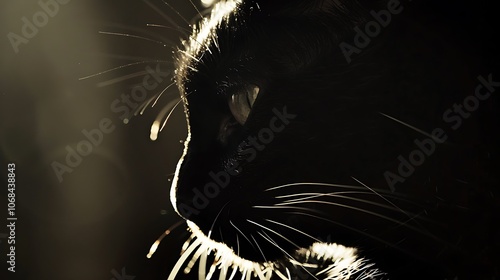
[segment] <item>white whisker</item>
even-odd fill
[[[184,35],[186,35],[186,33],[181,31],[183,31],[183,30],[187,32],[191,32],[192,31],[186,28],[183,28],[179,26],[175,27],[168,26],[157,24],[146,24],[146,26],[151,27],[155,27],[169,29],[173,30],[178,31]]]
[[[384,215],[357,207],[347,205],[328,201],[314,200],[308,200],[306,201],[291,202],[288,204],[298,204],[311,203],[324,204],[341,207],[350,209],[361,212],[366,213],[370,215],[376,216],[389,221],[393,222],[398,225],[402,223],[401,222],[397,220]],[[428,236],[435,238],[433,235],[431,235],[427,232],[421,230],[412,226],[405,224],[406,227],[422,234]]]
[[[181,254],[185,252],[188,248],[191,243],[191,241],[196,237],[193,235],[191,235],[184,243],[181,249]]]
[[[312,274],[299,262],[294,259],[289,253],[284,250],[270,237],[264,232],[258,232],[259,236],[260,235],[266,240],[274,246],[278,248],[280,250],[286,255],[290,258],[290,260],[294,261],[305,271],[316,280],[320,280]]]
[[[219,274],[219,280],[226,280],[227,274],[227,272],[228,268],[224,266],[222,267],[221,268]]]
[[[219,225],[219,232],[222,243],[226,243],[224,241],[223,232],[222,234],[222,229]]]
[[[198,62],[200,62],[200,59],[195,57],[196,56],[191,55],[189,52],[181,50],[182,51],[178,51],[184,54],[194,60]]]
[[[335,194],[359,194],[372,195],[376,195],[380,196],[381,194],[380,193],[374,194],[374,193],[363,190],[364,191],[353,191],[331,192],[327,193],[311,192],[297,193],[286,195],[275,196],[274,198],[279,199],[304,196],[304,197],[286,200],[289,202],[294,201],[306,200],[305,199],[320,197],[325,196],[331,196]],[[397,196],[390,194],[385,194],[382,196],[388,197],[414,205],[421,207],[423,207],[416,202],[399,196]]]
[[[338,191],[340,192],[321,193],[317,192],[311,193],[312,192],[298,193],[278,196],[274,197],[278,199],[296,197],[300,196],[304,196],[305,197],[291,199],[285,200],[289,202],[294,201],[306,200],[304,199],[315,198],[325,196],[329,196],[341,194],[371,194],[371,193],[364,191]]]
[[[206,250],[204,250],[200,258],[200,261],[198,265],[198,276],[199,280],[205,280],[206,270],[206,263],[208,254]]]
[[[145,111],[149,105],[158,95],[157,93],[156,95],[155,95],[150,98],[145,102],[139,106],[140,111],[139,112],[140,115],[143,115]]]
[[[148,72],[146,71],[141,71],[137,72],[129,74],[119,77],[102,82],[97,83],[97,87],[103,87],[118,83],[126,80],[141,76],[148,74]]]
[[[184,22],[188,24],[189,27],[191,25],[189,21],[187,21],[187,19],[179,13],[179,11],[173,7],[165,0],[163,0],[163,3],[166,5],[181,18]]]
[[[197,7],[192,1],[193,0],[188,0],[190,3],[194,8],[200,17],[201,18],[203,18],[203,16]]]
[[[176,223],[167,229],[154,243],[151,247],[148,254],[147,253],[147,258],[151,258],[152,256],[156,251],[159,245],[164,238],[168,235],[176,228],[183,223],[185,222],[183,220]]]
[[[314,213],[314,209],[307,208],[303,207],[287,206],[252,206],[252,208],[263,209],[289,209],[304,210],[313,211]]]
[[[236,253],[238,257],[240,252],[240,247],[239,238],[238,234],[236,234],[237,247],[237,251]]]
[[[253,244],[247,236],[235,225],[234,224],[232,221],[229,221],[232,226],[250,243],[251,246],[255,248]]]
[[[100,34],[117,36],[126,37],[144,40],[146,41],[155,43],[160,45],[163,47],[167,47],[167,43],[163,42],[149,38],[142,36],[125,33],[113,32],[103,31],[99,31]]]
[[[165,126],[169,119],[171,115],[174,111],[177,106],[182,102],[182,98],[176,98],[167,104],[158,115],[151,128],[151,130],[150,139],[154,141],[157,139],[159,132],[161,132]],[[165,115],[167,116],[163,122],[163,123],[160,128],[160,124]]]
[[[198,276],[199,280],[212,280],[217,270],[219,274],[219,280],[233,280],[238,270],[241,275],[241,279],[248,280],[254,279],[265,280],[273,279],[273,275],[279,280],[292,280],[291,273],[286,265],[292,265],[297,269],[302,269],[313,279],[318,279],[318,275],[326,275],[320,279],[339,280],[351,279],[352,274],[361,272],[363,279],[367,279],[371,275],[382,275],[371,263],[367,263],[367,259],[358,258],[356,249],[342,246],[333,243],[329,244],[316,242],[308,248],[300,248],[293,253],[295,256],[281,248],[276,241],[263,231],[256,232],[266,241],[283,252],[286,259],[284,263],[280,261],[272,262],[254,262],[240,258],[225,244],[216,242],[208,238],[194,223],[187,221],[190,230],[193,234],[187,240],[194,240],[183,253],[169,276],[168,280],[175,279],[181,266],[185,263],[187,258],[197,249],[186,268],[184,272],[188,274],[195,262],[199,259]],[[211,251],[215,259],[208,270],[206,262]],[[264,252],[254,236],[249,234],[264,256]],[[233,268],[231,275],[227,277],[229,268]],[[235,235],[238,243],[238,234]],[[265,231],[269,229],[264,227]],[[256,225],[260,224],[252,222]]]
[[[221,53],[221,49],[220,49],[218,41],[218,37],[213,37],[212,40],[217,49],[219,53]]]
[[[236,274],[237,270],[237,267],[235,266],[234,265],[233,270],[231,274],[229,279],[227,280],[232,280]]]
[[[363,183],[359,180],[353,177],[350,177],[353,179],[363,186],[370,190],[372,192],[377,195],[384,200],[397,209],[398,209],[403,213],[407,214],[407,213],[397,206],[390,201],[386,198],[378,193],[374,190],[365,184]]]
[[[95,55],[104,58],[118,60],[126,60],[134,62],[140,61],[151,60],[154,58],[141,56],[124,55],[122,54],[112,53],[96,52]]]
[[[172,83],[168,85],[159,93],[154,101],[153,105],[151,106],[154,107],[159,99],[165,91],[169,89],[169,88],[175,84],[175,82],[172,82]]]
[[[284,202],[293,202],[306,200],[314,198],[319,198],[324,197],[326,196],[331,197],[350,198],[341,194],[372,194],[367,192],[346,191],[345,192],[341,192],[323,193],[308,193],[296,194],[295,196],[303,195],[307,195],[307,196],[299,198],[284,200]],[[276,197],[274,198],[292,197],[292,195],[287,196]],[[280,202],[279,204],[275,204],[277,205],[281,204]]]
[[[195,253],[186,267],[185,266],[184,273],[186,274],[190,273],[191,269],[193,268],[195,264],[203,253],[206,252],[206,248],[204,246],[200,246],[198,250]]]
[[[144,2],[151,8],[165,19],[171,24],[179,28],[178,30],[185,36],[188,36],[188,33],[191,31],[185,32],[185,28],[182,28],[173,20],[160,9],[153,4],[151,3],[147,0],[143,0],[143,2]]]
[[[310,196],[298,199],[288,200],[285,201],[280,203],[274,204],[277,206],[281,206],[285,205],[296,204],[297,202],[310,201],[312,201],[310,199],[325,197],[325,196],[344,199],[348,200],[361,202],[397,212],[401,212],[402,211],[398,207],[390,206],[380,203],[369,200],[346,196],[338,194],[343,192],[339,192],[337,193],[327,193],[319,195]],[[420,215],[414,214],[412,215],[414,216],[408,216],[411,214],[407,212],[402,212],[406,215],[411,218],[414,218]],[[371,194],[369,193],[363,193],[362,191],[362,194]],[[320,201],[324,201],[322,200],[317,200]],[[325,201],[323,202],[327,202],[329,201]]]
[[[310,214],[301,212],[288,212],[288,214],[299,215],[301,215],[311,217],[325,221],[326,221],[339,226],[345,228],[350,231],[355,232],[361,235],[363,235],[379,242],[393,248],[398,250],[409,255],[412,255],[410,251],[407,251],[395,246],[395,244],[388,242],[374,235],[370,234],[367,233],[361,230],[351,227],[339,222],[329,219],[315,215]]]
[[[160,92],[156,94],[150,98],[145,102],[140,105],[134,113],[134,117],[135,116],[138,114],[143,115],[145,111],[148,107],[150,103],[154,100],[154,102],[152,106],[150,107],[152,108],[154,107],[159,99],[163,94],[166,90],[168,90],[171,86],[175,84],[175,81],[167,86]]]
[[[195,68],[191,66],[187,66],[187,68],[188,68],[194,72],[198,72],[198,69]]]
[[[87,79],[100,75],[114,71],[120,69],[128,67],[135,65],[149,63],[168,63],[168,61],[157,60],[154,60],[150,61],[143,61],[135,62],[123,65],[110,69],[94,74],[86,76],[79,78],[79,80],[83,80]]]
[[[204,277],[203,280],[210,280],[212,277],[216,269],[216,265],[215,260],[210,267],[209,271],[205,279]],[[199,279],[202,280],[202,278]]]
[[[211,226],[209,231],[208,238],[210,238],[215,224],[218,218],[224,209],[229,203],[228,201],[221,209],[216,216]]]
[[[266,219],[266,221],[277,224],[278,225],[288,228],[304,235],[318,242],[322,242],[320,240],[302,231],[295,228],[282,223],[277,222],[269,219]]]
[[[390,119],[407,127],[422,134],[423,135],[428,137],[432,139],[433,139],[441,141],[439,139],[435,139],[435,137],[428,133],[411,125],[404,122],[388,115],[381,112],[378,113]]]
[[[170,274],[167,280],[174,280],[178,273],[181,267],[184,263],[189,255],[201,244],[201,239],[196,239],[189,247],[181,256],[175,265]]]
[[[247,219],[247,221],[264,229],[273,233],[277,235],[291,244],[297,248],[299,248],[301,247],[297,245],[281,234],[271,229],[251,220]]]
[[[259,251],[263,257],[266,262],[267,262],[267,260],[263,252],[255,238],[254,238],[252,234],[250,234],[250,236],[256,245]]]
[[[266,189],[265,192],[293,186],[299,186],[303,185],[308,186],[315,186],[332,187],[345,188],[350,189],[354,189],[363,190],[364,188],[357,186],[345,185],[337,184],[321,183],[307,182],[304,182],[300,183],[293,183],[281,185],[279,186]]]
[[[256,266],[254,272],[255,270],[255,272],[259,278],[261,280],[267,280],[264,278],[266,278],[263,272],[259,266]]]
[[[284,275],[278,270],[274,271],[276,275],[280,278],[282,279],[280,280],[291,280],[291,279],[289,276],[288,278]]]
[[[365,187],[384,200],[395,208],[404,214],[411,220],[408,221],[414,220],[415,218],[419,216],[419,214],[411,214],[403,210],[385,197],[378,193],[374,190],[359,180],[353,177],[350,177],[353,179],[363,186]],[[419,225],[421,226],[420,223]]]

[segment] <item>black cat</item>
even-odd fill
[[[215,274],[222,279],[230,279],[233,268],[248,279],[419,279],[492,279],[498,276],[499,223],[498,192],[498,92],[500,88],[500,73],[494,66],[496,49],[488,36],[496,34],[485,3],[474,4],[446,1],[276,0],[222,1],[177,53],[176,82],[181,92],[189,127],[183,158],[179,162],[171,193],[172,203],[179,214],[188,221],[194,236],[170,277],[180,277],[179,268],[194,266],[187,261],[216,262],[201,272],[201,278]]]

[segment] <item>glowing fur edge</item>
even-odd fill
[[[184,245],[182,254],[170,274],[167,280],[174,280],[190,255],[190,262],[185,266],[184,273],[189,273],[197,261],[199,261],[198,273],[200,280],[210,280],[215,272],[219,270],[219,280],[233,279],[237,270],[242,274],[241,279],[251,279],[268,280],[272,279],[291,280],[290,270],[286,267],[282,261],[258,263],[241,258],[230,248],[224,244],[212,240],[208,237],[191,221],[186,221],[192,234]],[[316,242],[308,248],[299,249],[295,253],[295,257],[287,257],[284,261],[301,271],[303,275],[308,275],[313,279],[336,280],[349,280],[356,273],[356,280],[371,279],[378,279],[385,274],[374,267],[373,263],[357,256],[357,249],[331,243],[322,243]],[[207,272],[206,260],[210,254],[216,259]],[[228,278],[229,269],[233,270]],[[296,259],[305,259],[300,262]],[[316,269],[316,272],[309,272]]]

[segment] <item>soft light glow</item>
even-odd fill
[[[201,0],[201,4],[205,7],[207,8],[213,5],[216,2],[213,0]]]
[[[153,254],[154,254],[157,249],[159,244],[160,244],[160,241],[156,240],[158,241],[155,241],[153,245],[152,245],[148,254],[147,253],[147,258],[151,258]]]
[[[182,216],[178,210],[177,207],[176,193],[177,189],[178,179],[184,158],[186,155],[188,151],[188,147],[191,137],[191,132],[189,124],[189,121],[187,120],[188,125],[187,128],[187,137],[185,141],[184,142],[184,148],[183,153],[177,164],[175,173],[172,182],[170,190],[170,199],[172,206],[177,213],[182,217]]]
[[[268,262],[259,263],[241,258],[230,248],[226,244],[217,242],[208,238],[192,221],[186,221],[192,234],[184,245],[182,254],[167,280],[174,280],[182,267],[190,256],[192,257],[185,267],[184,273],[189,273],[198,261],[198,278],[207,280],[211,278],[215,272],[219,271],[219,279],[227,280],[229,268],[233,270],[229,279],[233,279],[235,272],[239,271],[244,279],[249,279],[269,280],[274,276],[282,280],[291,280],[290,272],[285,263],[291,264],[299,269],[315,269],[315,272],[307,272],[313,277],[317,279],[342,280],[349,280],[354,273],[360,273],[357,280],[373,279],[384,274],[365,259],[357,257],[357,249],[336,244],[316,242],[308,248],[303,248],[296,251],[293,257],[289,255],[284,261]],[[212,254],[215,260],[207,269],[207,257]]]
[[[180,221],[173,225],[162,234],[154,243],[151,247],[149,253],[147,254],[147,258],[151,258],[152,256],[156,251],[161,241],[173,231],[171,230],[173,230],[183,223],[183,221]]]
[[[158,133],[160,129],[160,122],[158,121],[154,121],[153,125],[151,126],[150,139],[153,141],[157,140],[158,136]]]
[[[183,42],[184,50],[180,51],[183,55],[179,57],[177,63],[178,67],[176,71],[177,81],[175,82],[179,85],[182,84],[181,78],[186,76],[185,73],[189,70],[197,71],[191,65],[193,58],[198,56],[201,52],[206,50],[211,51],[207,48],[208,42],[213,41],[216,46],[218,39],[214,30],[234,11],[235,11],[242,0],[230,0],[217,3],[212,10],[210,17],[202,19],[201,23],[193,28],[192,34],[188,40]]]

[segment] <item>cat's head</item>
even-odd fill
[[[179,162],[171,192],[172,204],[180,215],[196,225],[206,237],[224,244],[244,259],[260,262],[282,258],[329,235],[332,242],[360,248],[371,259],[384,251],[393,267],[398,254],[431,263],[450,252],[460,237],[451,233],[462,220],[450,221],[449,227],[439,224],[453,214],[438,212],[438,208],[456,208],[455,200],[445,203],[436,199],[436,184],[446,189],[456,186],[450,178],[468,167],[460,167],[451,174],[442,175],[441,168],[454,160],[444,138],[447,133],[433,130],[449,125],[441,117],[449,101],[460,97],[468,83],[457,84],[449,82],[461,76],[463,67],[449,54],[443,53],[436,63],[436,53],[447,47],[434,33],[424,31],[420,23],[397,18],[411,2],[389,1],[242,1],[220,2],[178,51],[176,78],[184,103],[189,132],[183,157]],[[416,165],[409,156],[417,149],[423,157]],[[457,138],[457,148],[473,140]],[[459,187],[453,197],[463,195],[464,190]],[[404,270],[406,261],[400,260]]]

